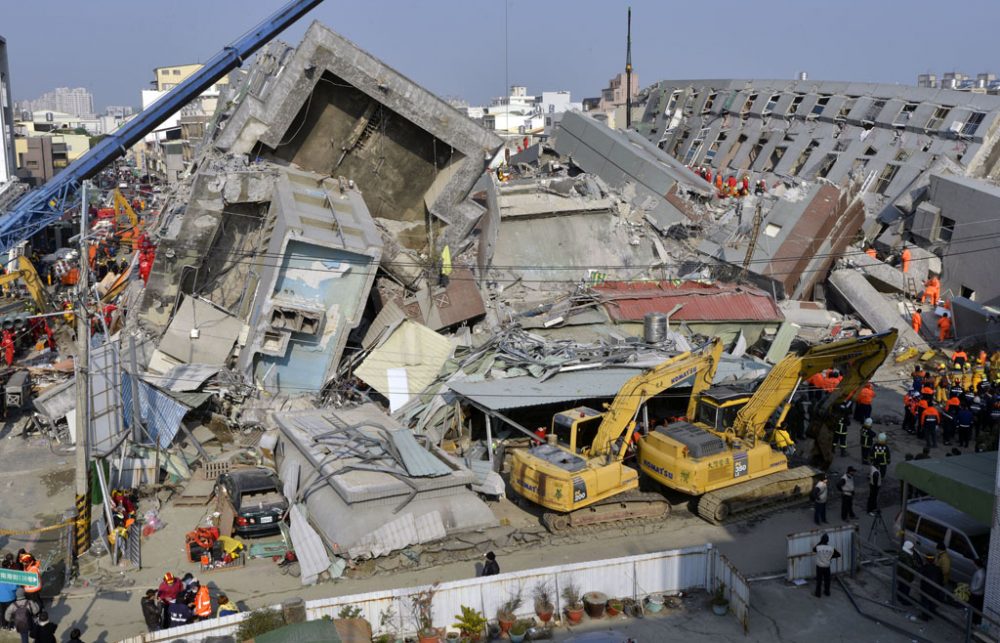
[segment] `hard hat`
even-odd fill
[[[866,418],[863,423],[865,427],[870,427],[874,424],[872,418]]]
[[[946,365],[943,363],[939,363],[937,367],[938,370],[941,371],[946,370]]]
[[[914,547],[914,542],[908,540],[903,543],[902,550],[908,554],[912,554]]]
[[[168,572],[166,574],[165,572],[163,579],[166,583],[170,584],[174,584],[173,583],[175,579],[172,573]]]
[[[887,439],[887,435],[883,432],[878,434],[877,439],[879,443],[885,443]]]
[[[979,396],[975,396],[973,399],[973,402],[977,404],[981,403],[981,400]]]

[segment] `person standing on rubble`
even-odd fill
[[[901,269],[904,274],[908,272],[911,259],[911,253],[905,243],[904,243],[902,247],[901,258]]]
[[[936,275],[932,274],[925,282],[925,289],[920,301],[922,303],[929,299],[931,304],[933,305],[937,303],[940,293],[940,280]]]
[[[937,326],[939,330],[939,341],[943,342],[950,338],[951,334],[951,322],[949,312],[944,311],[938,321]]]

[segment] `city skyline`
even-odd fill
[[[863,3],[858,0],[819,4],[806,10],[800,1],[765,0],[752,6],[723,0],[712,7],[712,14],[738,17],[718,22],[704,15],[709,30],[675,28],[681,20],[697,19],[697,15],[653,0],[633,1],[633,63],[645,87],[662,79],[699,78],[793,78],[803,70],[814,80],[845,80],[913,85],[919,73],[959,70],[972,74],[989,70],[991,36],[989,15],[1000,15],[996,5],[980,0],[958,2],[955,11],[984,17],[964,27],[961,36],[937,32],[933,40],[916,37],[933,5],[926,0],[914,0],[903,13],[892,3]],[[624,68],[626,4],[582,0],[572,5],[509,0],[505,3],[436,2],[431,8],[388,0],[373,0],[357,11],[345,11],[338,3],[323,3],[280,37],[295,44],[312,20],[322,21],[402,72],[440,95],[460,97],[472,104],[484,104],[513,85],[527,85],[532,91],[569,90],[578,99],[597,96],[609,78]],[[178,0],[170,12],[161,12],[153,3],[95,0],[90,11],[74,14],[69,0],[42,0],[6,8],[4,29],[10,51],[13,94],[21,101],[58,86],[79,86],[86,79],[99,114],[105,105],[139,105],[141,89],[148,88],[155,67],[204,61],[279,6],[284,0],[219,0],[209,4]],[[31,28],[39,13],[55,17],[46,22],[47,38],[57,55],[36,56]],[[113,46],[102,47],[90,36],[97,31],[114,33]],[[157,33],[176,37],[150,39],[142,24],[155,25]],[[873,39],[871,26],[877,24],[895,25]],[[834,33],[837,38],[815,38],[822,30]],[[189,20],[194,10],[200,19]]]

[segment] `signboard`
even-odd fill
[[[26,586],[34,586],[38,584],[38,575],[33,572],[27,572],[18,570],[0,569],[0,582]]]
[[[734,454],[733,463],[734,461],[733,477],[736,478],[746,475],[748,471],[748,460],[746,452],[739,452]]]

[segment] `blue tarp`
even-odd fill
[[[172,443],[180,427],[180,423],[189,410],[189,408],[151,385],[140,381],[139,393],[140,416],[147,429],[150,438],[143,437],[144,442],[151,438],[156,440],[161,448],[166,448]],[[124,371],[121,376],[121,392],[125,427],[131,428],[132,412],[132,378]]]

